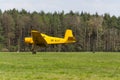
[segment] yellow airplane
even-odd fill
[[[54,44],[59,44],[72,43],[76,42],[76,40],[72,33],[72,30],[68,29],[67,29],[65,33],[65,34],[64,38],[55,37],[49,36],[45,34],[38,32],[40,31],[32,30],[31,33],[31,37],[25,37],[24,39],[25,43],[30,44],[32,45],[32,49],[31,50],[33,54],[36,54],[36,51],[34,50],[35,46],[46,47],[47,45]]]

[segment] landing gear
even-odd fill
[[[32,50],[31,48],[32,54],[36,54],[35,47],[35,45],[32,45]]]
[[[36,54],[36,51],[32,51],[32,54]]]

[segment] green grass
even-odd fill
[[[103,52],[95,53],[96,54],[89,52],[71,52],[73,53],[65,52],[42,52],[35,54],[37,55],[32,55],[32,54],[28,52],[26,53],[6,52],[7,53],[0,52],[0,80],[120,80],[120,53],[118,52],[114,53],[110,52],[108,53]]]

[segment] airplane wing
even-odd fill
[[[44,38],[40,33],[40,32],[33,30],[32,29],[31,33],[34,44],[41,46],[46,46],[47,44],[46,40]]]

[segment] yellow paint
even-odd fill
[[[31,35],[33,36],[29,37],[25,37],[25,43],[31,44],[35,44],[39,45],[43,44],[41,45],[52,44],[61,44],[68,43],[72,43],[76,42],[76,40],[72,33],[72,30],[68,29],[67,29],[65,33],[65,34],[64,38],[55,37],[49,36],[47,35],[34,30],[31,31]]]

